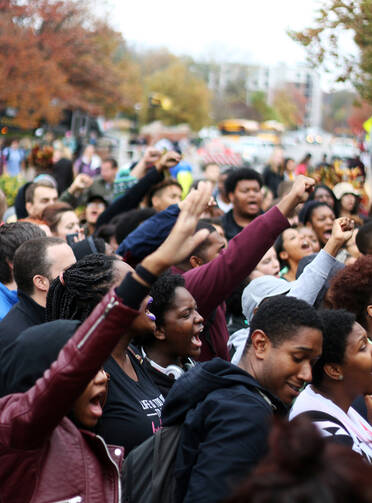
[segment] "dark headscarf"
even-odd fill
[[[72,244],[71,247],[77,261],[88,255],[101,253],[105,254],[105,241],[101,238],[97,238],[90,236],[87,238]]]
[[[54,321],[31,327],[22,332],[17,339],[5,348],[0,355],[0,396],[4,396],[8,394],[25,392],[33,386],[38,378],[40,378],[57,358],[60,351],[63,347],[76,331],[81,322],[76,320],[56,320]]]

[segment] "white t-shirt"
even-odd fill
[[[354,409],[350,407],[347,414],[332,401],[320,394],[315,392],[309,384],[300,394],[294,403],[290,411],[289,418],[291,420],[300,414],[312,412],[311,417],[312,421],[320,431],[323,436],[337,442],[349,445],[356,452],[362,455],[368,462],[372,463],[372,426]]]

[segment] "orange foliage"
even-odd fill
[[[351,113],[347,121],[349,126],[354,135],[359,135],[364,132],[363,124],[366,120],[372,116],[372,106],[364,101],[363,103],[353,106]]]
[[[17,109],[16,124],[22,127],[35,127],[42,118],[51,123],[56,123],[60,117],[61,110],[65,108],[80,109],[92,114],[110,113],[132,105],[138,100],[139,91],[135,71],[126,57],[124,40],[121,35],[113,30],[103,21],[96,20],[89,14],[87,1],[81,0],[31,0],[20,2],[16,0],[0,0],[0,108],[13,107]]]

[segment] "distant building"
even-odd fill
[[[264,92],[267,97],[268,104],[272,105],[276,90],[284,87],[288,85],[295,87],[303,94],[307,101],[305,109],[304,127],[320,127],[322,120],[322,92],[320,86],[320,77],[316,70],[310,68],[304,64],[299,64],[290,66],[284,63],[279,63],[273,66],[254,65],[235,63],[195,63],[193,67],[206,82],[209,88],[214,92],[216,96],[223,97],[231,86],[238,84],[243,87],[246,98],[246,103],[250,104],[250,97],[253,92],[260,91]]]
[[[282,88],[286,85],[290,84],[294,86],[304,95],[307,100],[305,114],[305,127],[320,127],[322,119],[322,92],[320,86],[320,78],[318,73],[305,65],[301,64],[290,66],[284,63],[280,63],[274,66],[250,66],[250,70],[248,74],[246,86],[248,100],[251,93],[257,91],[262,91],[266,93],[269,104],[272,104],[276,90]]]

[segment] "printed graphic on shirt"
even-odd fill
[[[145,411],[148,418],[154,417],[154,420],[152,422],[152,429],[153,433],[161,429],[162,424],[161,419],[161,410],[165,400],[161,393],[158,397],[151,400],[139,400],[143,410]]]

